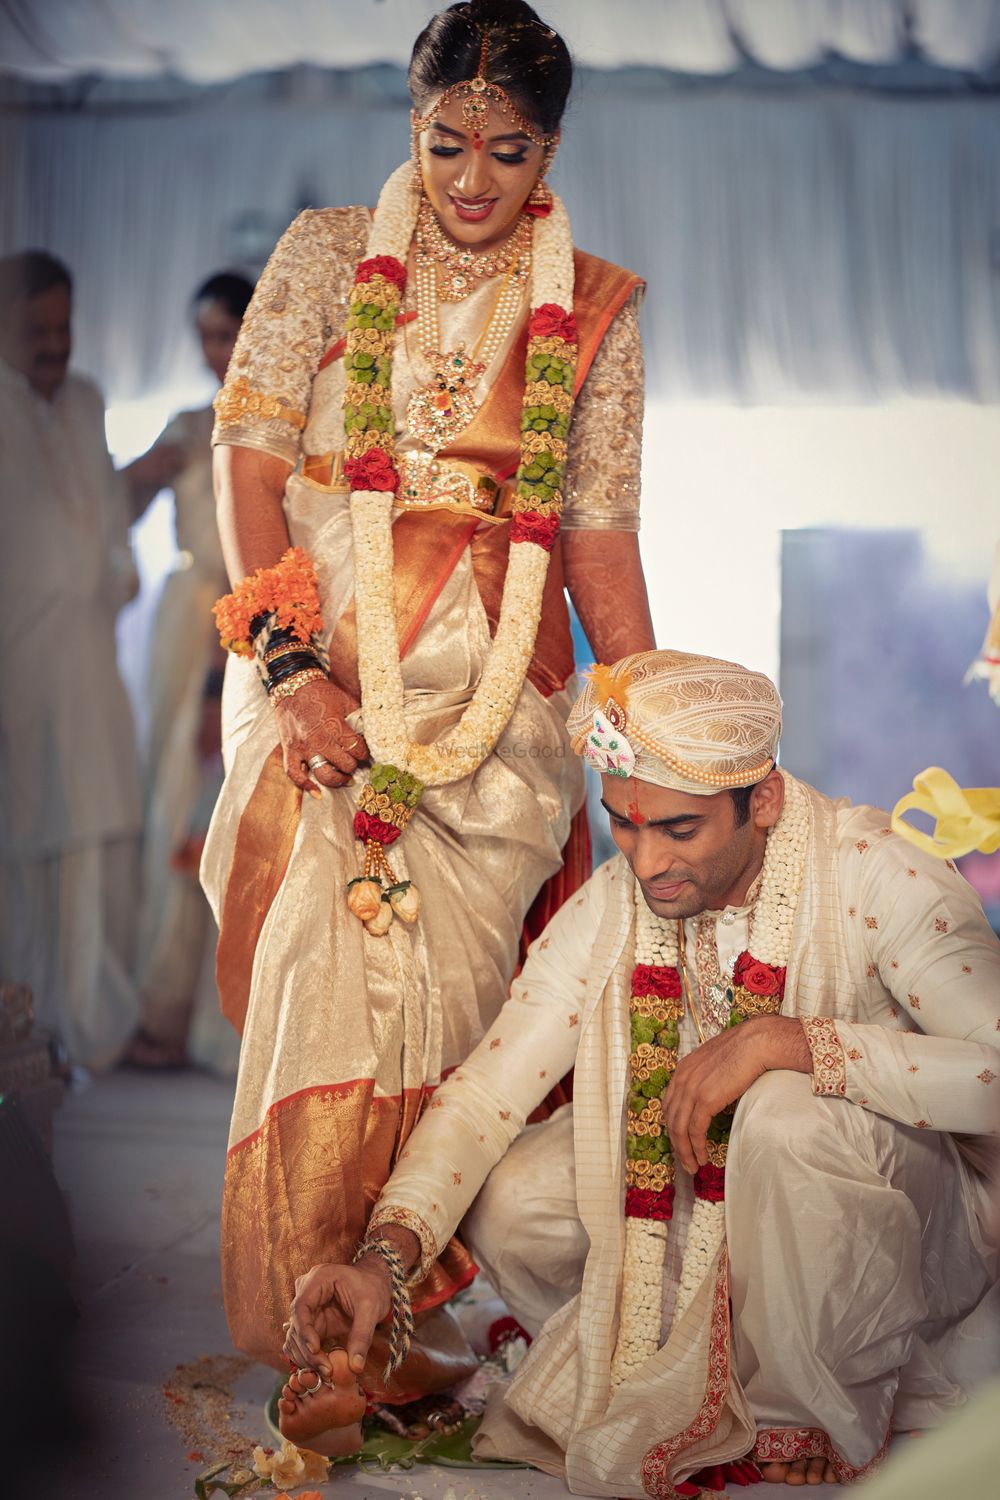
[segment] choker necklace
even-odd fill
[[[424,196],[420,206],[416,235],[417,249],[444,268],[446,275],[438,281],[438,297],[444,301],[460,301],[467,297],[481,280],[513,272],[518,278],[518,287],[527,281],[530,267],[528,256],[532,238],[533,221],[529,215],[521,214],[515,229],[506,242],[495,250],[483,253],[468,247],[457,246],[444,232],[428,199]]]

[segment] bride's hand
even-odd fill
[[[358,706],[334,682],[317,680],[306,683],[292,696],[279,699],[273,705],[283,752],[284,769],[291,781],[303,791],[319,795],[316,782],[330,789],[348,784],[358,764],[368,758],[368,748],[364,739],[345,722],[348,714]],[[308,761],[319,755],[327,762],[321,766],[310,767]]]

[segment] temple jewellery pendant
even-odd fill
[[[452,442],[468,427],[479,407],[474,393],[486,367],[469,355],[463,345],[452,351],[425,350],[424,359],[434,372],[433,379],[414,393],[407,404],[407,429],[433,452],[438,452]]]

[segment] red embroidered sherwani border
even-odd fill
[[[642,1461],[640,1472],[644,1489],[655,1500],[679,1500],[674,1483],[669,1476],[670,1464],[682,1450],[710,1436],[717,1426],[729,1384],[731,1340],[729,1310],[729,1264],[727,1247],[723,1243],[712,1301],[707,1374],[705,1393],[697,1414],[687,1428],[648,1450]]]
[[[758,1432],[753,1457],[758,1466],[771,1463],[789,1463],[797,1460],[821,1457],[831,1464],[840,1483],[851,1483],[874,1472],[882,1462],[890,1442],[891,1428],[887,1433],[880,1449],[867,1463],[857,1468],[848,1464],[835,1450],[828,1435],[822,1428],[767,1428]]]

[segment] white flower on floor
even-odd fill
[[[323,1481],[327,1478],[331,1461],[319,1454],[307,1449],[300,1449],[287,1438],[279,1451],[268,1454],[264,1448],[259,1446],[254,1449],[253,1460],[254,1471],[261,1479],[270,1479],[276,1488],[280,1489],[310,1481]]]

